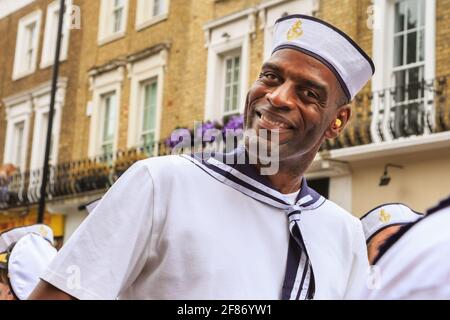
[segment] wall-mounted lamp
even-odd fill
[[[391,179],[391,178],[388,173],[388,168],[391,167],[402,169],[403,169],[403,166],[394,164],[386,164],[384,170],[384,172],[380,179],[379,186],[385,186],[389,184]]]

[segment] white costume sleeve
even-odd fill
[[[153,217],[154,193],[153,183],[148,169],[142,162],[138,162],[123,174],[104,196],[100,203],[81,225],[63,247],[41,278],[78,299],[115,299],[121,292],[131,285],[141,271],[147,259]]]
[[[361,287],[366,286],[370,269],[368,260],[367,249],[364,235],[362,227],[360,221],[355,219],[354,235],[353,240],[353,259],[350,276],[347,286],[346,293],[344,299],[358,299]]]

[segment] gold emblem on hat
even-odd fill
[[[48,232],[42,225],[39,229],[39,233],[40,233],[42,237],[46,237],[48,234]]]
[[[391,219],[391,215],[383,209],[380,212],[379,216],[379,220],[383,223],[388,223]]]
[[[303,35],[302,22],[303,21],[300,20],[296,21],[288,32],[287,35],[287,39],[290,41],[297,39]]]

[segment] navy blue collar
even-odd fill
[[[274,188],[267,176],[261,175],[259,170],[255,165],[250,163],[248,155],[244,147],[240,147],[230,153],[226,154],[203,154],[181,155],[198,166],[206,172],[215,178],[254,198],[267,202],[260,198],[264,197],[273,202],[278,203],[283,206],[293,205],[287,201],[287,197]],[[322,204],[325,200],[322,196],[308,186],[306,179],[303,176],[300,191],[297,195],[295,202],[303,208],[316,207]]]

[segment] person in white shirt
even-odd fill
[[[404,226],[383,245],[380,249],[381,255],[375,262],[376,274],[369,287],[363,286],[357,296],[361,299],[388,300],[411,300],[422,299],[433,300],[450,299],[450,198],[448,198],[435,207],[427,211],[426,215],[415,222]]]
[[[278,135],[276,164],[279,170],[265,176],[261,156],[253,165],[250,139],[241,147],[226,156],[177,155],[147,159],[134,164],[111,188],[63,248],[42,277],[42,281],[32,295],[33,299],[338,299],[354,297],[360,284],[366,280],[368,261],[362,227],[358,219],[309,188],[303,176],[325,139],[335,139],[342,131],[350,118],[351,110],[349,103],[372,76],[374,69],[372,61],[347,35],[322,20],[303,15],[292,15],[278,20],[275,26],[272,56],[263,66],[259,77],[247,95],[245,114],[245,129],[256,133],[258,143],[269,145],[268,139],[261,132],[267,131]],[[268,147],[271,158],[276,150]]]

